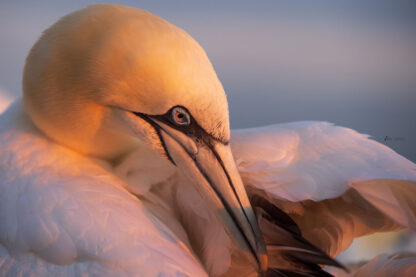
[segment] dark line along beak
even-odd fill
[[[267,256],[265,244],[262,236],[255,216],[249,201],[242,181],[235,164],[229,145],[208,137],[211,136],[205,133],[204,139],[200,139],[195,142],[192,136],[185,134],[176,128],[172,127],[158,119],[147,115],[135,113],[154,127],[159,136],[160,140],[168,158],[190,179],[210,209],[214,211],[217,217],[224,227],[227,232],[237,245],[247,253],[251,262],[255,259],[253,265],[259,273],[267,271]]]

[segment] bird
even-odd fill
[[[395,231],[405,228],[416,229],[416,165],[387,147],[353,130],[324,122],[305,121],[230,131],[226,94],[204,50],[189,34],[163,19],[144,10],[113,4],[98,4],[70,13],[45,30],[29,52],[23,72],[23,96],[11,104],[0,118],[0,276],[331,276],[322,265],[346,268],[333,258],[349,246],[355,237],[382,231]]]

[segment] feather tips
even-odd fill
[[[415,197],[416,165],[385,146],[353,130],[337,126],[324,122],[293,122],[256,128],[233,131],[231,145],[236,162],[247,190],[256,193],[260,192],[291,217],[297,223],[305,238],[313,242],[332,257],[347,248],[355,237],[382,231],[394,231],[404,227],[415,229],[416,219],[414,201]]]
[[[302,235],[300,230],[296,223],[284,212],[265,198],[257,194],[251,194],[250,199],[251,203],[256,213],[259,224],[266,242],[271,268],[267,276],[332,276],[321,269],[319,265],[324,264],[344,268],[343,266],[306,240]]]
[[[416,182],[400,180],[377,179],[371,180],[353,183],[351,186],[360,193],[361,196],[384,214],[399,224],[406,227],[416,230]]]

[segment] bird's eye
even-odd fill
[[[173,122],[174,123],[181,126],[188,126],[190,123],[190,116],[188,112],[184,109],[180,107],[176,107],[172,109],[171,114],[171,118]]]

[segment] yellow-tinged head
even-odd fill
[[[257,222],[232,156],[228,143],[230,134],[227,103],[225,93],[205,52],[187,33],[158,17],[142,10],[116,5],[95,5],[75,12],[64,17],[43,33],[28,55],[23,76],[24,105],[37,127],[54,140],[81,153],[108,159],[114,158],[140,145],[148,146],[166,157],[189,178],[232,238],[250,257],[259,272],[263,272],[267,267],[266,249]]]
[[[164,114],[173,106],[184,106],[207,132],[224,141],[229,140],[229,126],[226,96],[211,64],[204,51],[196,41],[181,29],[146,11],[118,5],[94,5],[67,15],[45,31],[33,47],[28,55],[24,71],[23,84],[25,106],[36,125],[51,138],[80,152],[107,158],[121,154],[138,143],[137,139],[114,129],[112,120],[114,108],[150,114]]]

